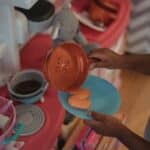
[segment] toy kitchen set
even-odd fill
[[[122,1],[112,0],[115,4],[114,7],[108,6],[110,11],[114,13],[113,15],[100,16],[96,16],[94,10],[100,11],[97,8],[91,9],[97,6],[93,3],[97,1],[94,0],[91,5],[90,0],[80,0],[80,4],[78,0],[48,0],[0,0],[0,85],[0,150],[34,150],[49,150],[53,149],[57,139],[63,124],[65,116],[65,109],[72,114],[81,118],[87,118],[87,112],[70,108],[66,102],[66,98],[68,93],[73,86],[77,88],[83,84],[83,87],[88,88],[92,94],[91,99],[91,109],[94,108],[97,101],[94,96],[105,91],[96,91],[95,88],[105,89],[105,88],[113,90],[109,93],[114,93],[116,101],[111,103],[115,104],[112,110],[105,108],[102,109],[109,111],[105,113],[112,114],[119,106],[119,98],[115,89],[109,83],[105,83],[103,79],[99,79],[100,76],[110,80],[112,73],[107,70],[103,70],[97,69],[93,71],[88,75],[88,69],[89,65],[87,59],[86,53],[95,48],[103,47],[107,47],[111,48],[115,51],[122,53],[121,50],[124,44],[125,31],[128,21],[130,10],[130,4],[129,0]],[[97,23],[97,18],[101,18],[101,23]],[[90,18],[86,13],[90,10]],[[100,83],[97,87],[93,87],[96,83]],[[98,112],[103,112],[101,108],[99,108]],[[57,92],[60,90],[65,91],[66,92]],[[78,145],[76,140],[74,144]],[[77,149],[81,149],[79,145]],[[67,146],[66,150],[70,150]]]

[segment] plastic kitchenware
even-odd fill
[[[119,11],[119,7],[114,3],[112,1],[104,0],[105,1],[97,0],[91,0],[89,10],[89,15],[91,20],[95,22],[102,22],[106,25],[108,25],[112,23],[116,18],[117,16],[117,12]]]
[[[114,113],[117,112],[120,106],[120,97],[118,93],[116,88],[108,82],[98,77],[92,76],[88,76],[87,80],[86,80],[82,86],[84,88],[88,89],[91,93],[90,99],[91,103],[91,105],[90,110],[93,111],[100,113],[109,114],[109,115]],[[59,92],[59,97],[60,101],[65,109],[72,114],[80,118],[85,119],[91,119],[91,117],[89,115],[87,110],[78,109],[71,107],[68,103],[68,97],[70,96],[69,93],[65,92]]]
[[[10,95],[10,98],[14,101],[19,102],[25,104],[31,104],[35,103],[39,101],[43,98],[44,94],[44,90],[43,92],[39,93],[36,95],[30,97],[24,98],[20,98],[13,96],[15,95]]]
[[[121,35],[122,35],[123,31],[124,33],[128,24],[130,13],[130,1],[128,0],[121,1],[117,0],[112,0],[112,2],[116,4],[118,6],[119,10],[117,16],[117,18],[109,25],[105,31],[106,32],[100,32],[90,27],[86,27],[88,26],[82,23],[81,22],[80,29],[81,31],[90,42],[95,42],[101,44],[101,46],[105,47],[109,47],[113,46],[118,39]],[[73,7],[73,11],[78,12],[80,12],[80,14],[87,9],[88,9],[87,6],[89,7],[89,2],[91,1],[80,0],[80,4],[78,1],[74,0],[73,0],[72,7]]]
[[[3,114],[9,117],[9,121],[5,128],[0,135],[0,148],[1,150],[4,146],[4,144],[8,144],[9,143],[13,140],[16,140],[17,138],[20,134],[22,130],[23,126],[21,125],[20,124],[16,131],[14,132],[16,133],[12,134],[13,133],[16,122],[16,111],[12,103],[11,103],[7,109],[6,109],[4,113],[3,111]],[[7,105],[9,100],[6,99],[2,97],[0,97],[0,106],[3,106]],[[1,110],[1,107],[0,108]]]
[[[26,136],[32,135],[33,134],[39,131],[44,124],[45,120],[45,116],[44,113],[40,107],[32,105],[17,105],[16,108],[17,119],[16,122],[19,123],[24,124],[24,128],[21,134],[21,135]]]
[[[81,0],[80,2],[75,0],[72,0],[71,5],[72,3],[72,5],[76,10],[78,12],[82,12],[83,10],[87,10],[89,8],[90,2],[92,0]]]
[[[12,99],[12,100],[21,102],[22,103],[27,104],[31,104],[36,102],[40,100],[44,94],[47,89],[48,85],[47,81],[46,81],[44,76],[42,72],[36,70],[30,69],[29,70],[25,70],[18,73],[14,76],[8,84],[8,88],[9,94]],[[22,88],[25,92],[27,89],[27,93],[18,93],[20,92],[24,92],[20,89],[17,92],[15,88],[20,84],[25,84],[19,88]],[[29,83],[25,85],[26,82],[28,82]],[[34,82],[34,83],[31,82],[35,81]],[[32,91],[29,91],[30,90]]]
[[[9,121],[9,117],[5,115],[1,114],[0,115],[0,130],[3,130],[6,126]]]
[[[83,83],[83,88],[87,89],[89,90],[91,94],[90,99],[91,103],[90,110],[95,111],[100,113],[111,114],[117,111],[120,105],[120,99],[119,95],[117,91],[111,84],[106,81],[99,78],[97,78],[93,76],[88,76],[87,81],[86,79],[88,72],[89,62],[86,54],[80,46],[74,43],[69,42],[58,45],[56,48],[52,49],[51,53],[48,56],[45,63],[44,68],[47,78],[50,82],[50,85],[58,90],[62,91],[64,92],[59,92],[59,97],[60,101],[65,109],[74,115],[84,119],[92,119],[88,115],[88,110],[78,109],[72,107],[68,104],[68,100],[69,94],[73,90],[80,88]],[[89,45],[89,49],[93,46],[93,47],[97,47],[97,45],[93,45]]]
[[[24,98],[31,97],[35,95],[37,95],[43,91],[44,91],[45,87],[47,83],[47,81],[46,81],[44,76],[43,73],[37,70],[31,69],[27,69],[29,70],[25,70],[18,73],[9,81],[11,82],[8,82],[8,90],[10,94],[19,98]],[[15,87],[20,83],[28,81],[31,81],[29,80],[33,80],[38,82],[38,86],[36,90],[35,90],[30,93],[31,92],[24,94],[20,93],[15,91]]]
[[[42,71],[43,65],[43,63],[48,52],[51,48],[51,43],[52,41],[50,35],[46,34],[39,33],[37,34],[30,39],[21,50],[20,58],[22,69],[28,69],[32,68]],[[31,54],[32,52],[32,56],[31,58]]]
[[[3,144],[9,144],[11,142],[16,140],[21,134],[24,128],[24,125],[20,123],[17,123],[14,127],[13,131],[15,134],[14,135],[7,138],[3,141]]]
[[[29,31],[32,33],[34,33],[42,31],[49,27],[50,24],[52,20],[55,13],[55,9],[54,5],[47,1],[39,0],[32,8],[28,10],[27,9],[19,8],[15,8],[25,14],[26,18],[27,17],[29,21]]]
[[[51,53],[48,56],[46,60],[44,68],[45,74],[50,82],[51,86],[57,89],[57,90],[70,91],[74,89],[79,88],[80,86],[84,81],[87,75],[88,71],[88,60],[86,54],[82,48],[77,44],[72,42],[66,42],[57,46],[56,48],[52,49]]]
[[[31,150],[35,149],[35,150],[40,148],[40,150],[48,150],[53,148],[53,144],[54,144],[60,132],[61,126],[63,122],[64,118],[64,114],[65,112],[58,99],[57,93],[54,89],[48,88],[48,91],[44,94],[45,102],[41,104],[41,103],[35,104],[37,105],[44,111],[46,120],[45,121],[44,125],[38,133],[30,136],[23,136],[19,137],[18,141],[24,141],[25,143],[22,149]],[[20,51],[21,66],[22,69],[29,69],[33,68],[41,71],[43,66],[43,63],[48,52],[51,48],[51,39],[50,35],[39,33],[41,34],[37,34],[28,41],[25,45]],[[8,96],[7,90],[1,88],[0,91],[0,95],[7,96]],[[36,142],[39,141],[41,142]]]
[[[59,31],[59,36],[58,38],[62,40],[67,41],[73,39],[76,35],[78,31],[79,27],[79,23],[78,21],[72,12],[72,11],[66,3],[62,8],[55,16],[52,23],[52,26],[56,26],[58,23],[62,26],[61,27]]]
[[[83,24],[92,29],[100,32],[104,32],[105,31],[105,27],[103,22],[101,22],[97,24],[94,23],[89,17],[87,12],[85,11],[81,13],[74,11],[73,12],[74,14],[79,21]]]
[[[29,34],[28,23],[26,16],[22,13],[18,11],[15,11],[16,17],[16,31],[17,43],[20,44],[24,44],[27,40],[29,38]]]
[[[0,106],[0,114],[4,114],[9,108],[12,104],[12,101],[6,101],[5,103],[1,103]]]

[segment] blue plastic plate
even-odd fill
[[[86,88],[87,89],[91,92],[90,101],[91,99],[91,106],[90,110],[93,111],[100,113],[107,114],[111,115],[112,114],[118,111],[118,110],[120,106],[120,98],[119,94],[117,90],[113,85],[106,81],[98,77],[92,76],[88,76],[82,87]],[[60,92],[58,93],[61,103],[66,110],[72,114],[80,118],[85,119],[91,119],[91,118],[88,114],[88,110],[77,109],[72,107],[68,104],[68,98],[69,94],[64,92]]]

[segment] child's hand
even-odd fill
[[[96,49],[92,51],[91,51],[88,56],[90,61],[90,69],[99,68],[99,67],[113,69],[117,69],[121,68],[121,67],[123,64],[123,55],[120,55],[114,52],[109,49]]]
[[[104,136],[116,137],[119,138],[119,137],[126,128],[119,120],[111,116],[100,114],[94,112],[93,111],[91,115],[93,119],[94,120],[87,120],[86,119],[85,124],[89,126],[99,134],[103,135]]]

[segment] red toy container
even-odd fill
[[[56,48],[52,49],[52,51],[48,56],[45,63],[45,73],[47,77],[47,78],[50,82],[50,85],[52,85],[52,87],[58,90],[66,91],[70,91],[79,88],[80,86],[84,81],[87,75],[89,65],[87,56],[82,48],[77,44],[73,42],[66,42],[57,46]]]
[[[102,32],[97,31],[90,28],[82,24],[80,25],[80,29],[81,31],[86,37],[90,42],[98,43],[103,47],[110,47],[114,45],[119,38],[125,31],[129,21],[130,9],[130,1],[128,0],[122,0],[124,1],[118,0],[113,0],[111,1],[119,7],[119,9],[118,14],[116,20],[111,23],[107,28],[106,31]],[[80,0],[80,4],[79,1],[74,0],[72,4],[73,10],[79,12],[81,12],[89,7],[89,0]]]

